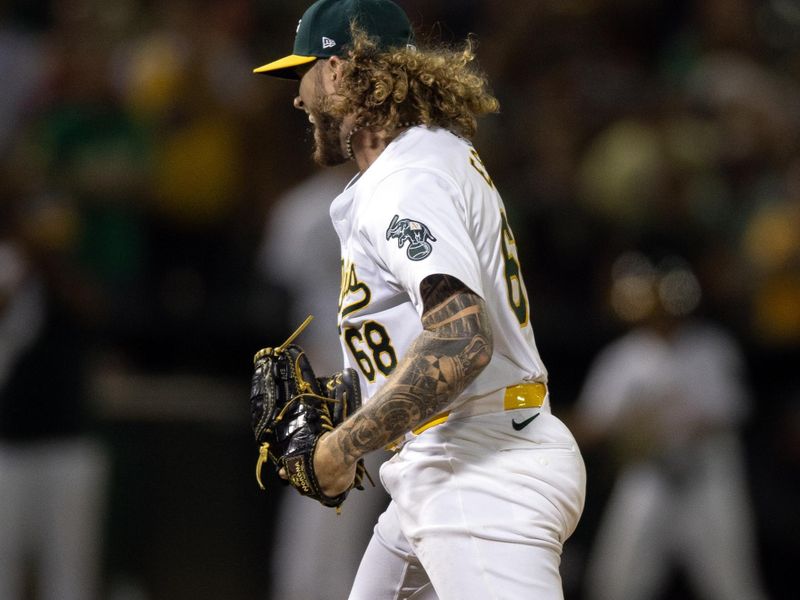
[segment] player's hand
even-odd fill
[[[340,450],[335,446],[332,434],[328,433],[321,437],[317,444],[316,450],[313,457],[314,469],[320,486],[325,494],[331,496],[336,496],[347,490],[353,485],[356,475],[357,462],[350,462],[346,461]]]
[[[313,459],[316,476],[323,492],[328,495],[335,496],[350,488],[354,481],[357,467],[356,462],[348,467],[343,460],[335,458],[332,445],[331,434],[327,433],[319,440]],[[288,477],[285,469],[281,468],[278,474],[285,481]]]

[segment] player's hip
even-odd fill
[[[466,525],[502,538],[510,536],[506,541],[520,542],[526,539],[542,539],[542,531],[528,531],[527,523],[547,524],[554,543],[561,543],[572,533],[582,512],[585,498],[586,472],[579,448],[568,428],[547,410],[522,409],[491,413],[451,420],[426,430],[408,442],[381,470],[381,479],[388,492],[405,513],[414,515],[415,529],[423,533],[427,527],[440,528],[447,523],[456,528]]]

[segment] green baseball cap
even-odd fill
[[[413,44],[413,31],[408,18],[403,9],[390,0],[318,0],[305,11],[298,25],[292,54],[254,69],[254,73],[264,73],[268,75],[289,79],[299,79],[295,68],[301,65],[310,63],[319,58],[326,58],[341,54],[343,48],[351,42],[350,23],[354,20],[371,37],[376,39],[382,48],[406,47]]]

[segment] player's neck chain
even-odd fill
[[[352,137],[359,131],[364,127],[358,126],[354,126],[350,131],[347,136],[346,141],[346,149],[347,155],[350,160],[355,160],[352,148]]]
[[[350,160],[356,160],[352,149],[352,139],[354,135],[358,132],[363,129],[363,126],[355,125],[350,131],[347,136],[345,144],[346,150],[347,155]],[[415,126],[419,124],[419,122],[413,121],[409,121],[407,122],[402,122],[398,124],[396,129],[404,129]]]

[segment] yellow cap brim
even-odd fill
[[[310,56],[290,55],[259,67],[253,70],[254,73],[265,73],[269,75],[286,78],[297,79],[298,77],[295,71],[295,67],[315,61],[316,57]]]

